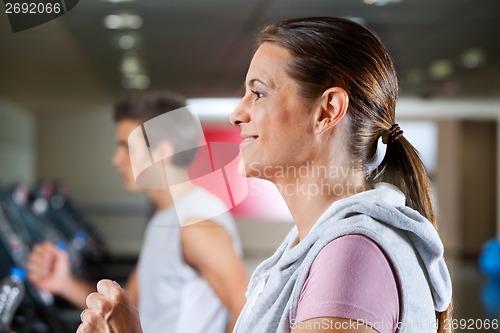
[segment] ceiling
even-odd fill
[[[97,0],[82,0],[74,9],[59,19],[25,31],[12,34],[6,15],[0,12],[0,96],[40,113],[84,109],[90,105],[105,105],[125,91],[121,69],[124,57],[136,56],[141,72],[149,77],[149,88],[176,90],[190,97],[233,97],[241,95],[241,87],[251,55],[255,35],[266,23],[283,18],[305,16],[332,16],[355,17],[378,32],[394,58],[401,82],[401,95],[405,96],[458,98],[469,97],[500,97],[500,39],[497,35],[500,31],[500,0],[388,0],[386,5],[367,4],[361,0],[142,0],[114,3]],[[105,15],[124,13],[140,15],[143,23],[139,30],[108,30],[103,23]],[[137,43],[128,50],[121,49],[117,43],[124,34],[132,36]]]

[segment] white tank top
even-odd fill
[[[223,226],[229,235],[236,253],[241,257],[241,247],[234,223],[229,213],[218,213],[227,210],[221,200],[209,192],[201,188],[197,188],[175,202],[175,206],[156,213],[152,218],[146,228],[144,241],[138,262],[138,277],[139,299],[138,308],[144,333],[221,333],[225,332],[229,317],[228,312],[208,283],[190,266],[184,260],[182,250],[180,234],[180,221],[185,222],[190,219],[208,219]]]

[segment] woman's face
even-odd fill
[[[314,113],[311,109],[311,103],[299,96],[297,83],[287,75],[285,68],[291,57],[287,50],[273,43],[264,43],[257,50],[252,60],[246,76],[245,87],[245,94],[238,106],[231,115],[231,122],[240,127],[242,136],[244,140],[240,146],[242,157],[239,169],[243,175],[276,181],[280,177],[284,177],[283,169],[288,167],[288,172],[293,172],[294,167],[299,167],[308,162],[314,153],[313,143]]]

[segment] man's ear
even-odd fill
[[[174,148],[171,142],[165,140],[161,140],[152,150],[153,160],[157,161],[165,159],[169,161],[172,159],[175,152]]]
[[[316,121],[316,128],[318,133],[322,133],[337,125],[344,117],[347,111],[349,100],[348,94],[343,88],[337,87],[333,87],[326,90],[321,96]]]

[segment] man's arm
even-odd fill
[[[185,261],[199,272],[199,274],[205,278],[221,301],[231,313],[232,317],[228,328],[228,332],[232,332],[238,316],[246,301],[244,294],[247,288],[248,278],[245,267],[242,261],[235,252],[229,235],[223,227],[212,221],[206,220],[206,221],[190,224],[181,228],[181,235],[182,247]]]
[[[135,306],[137,307],[138,305],[138,269],[136,264],[127,281],[126,285],[124,289],[126,290],[133,301]]]

